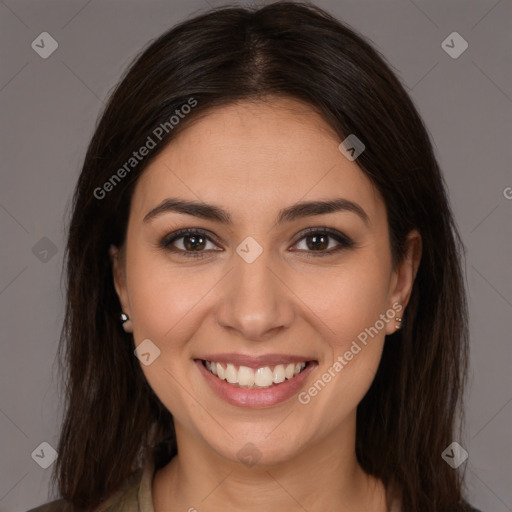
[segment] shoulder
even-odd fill
[[[483,512],[473,507],[469,504],[466,504],[466,512]]]
[[[139,510],[138,501],[138,494],[141,481],[142,471],[138,470],[125,480],[124,484],[115,492],[95,509],[95,512],[119,512]],[[70,502],[64,499],[58,499],[28,510],[27,512],[75,512],[74,508]]]
[[[26,512],[71,512],[71,507],[68,502],[63,499],[59,499],[31,509]]]

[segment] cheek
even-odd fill
[[[127,269],[135,330],[134,334],[137,341],[145,338],[149,338],[160,344],[165,344],[167,349],[174,349],[168,341],[182,338],[185,327],[194,313],[196,307],[214,284],[213,277],[203,273],[176,269],[170,271],[169,265],[148,253],[142,253],[134,255]]]
[[[378,368],[384,344],[387,323],[393,321],[393,316],[388,311],[389,262],[376,254],[359,255],[354,257],[350,264],[339,266],[316,281],[317,287],[309,286],[306,290],[303,286],[304,293],[310,293],[311,305],[316,301],[315,313],[326,327],[323,331],[327,350],[330,354],[317,377],[325,383],[325,387],[320,383],[310,393],[319,404],[337,411],[332,418],[334,422],[357,406],[371,384]]]
[[[184,389],[183,383],[187,382],[194,363],[189,358],[188,343],[198,326],[198,318],[205,296],[215,283],[212,275],[176,270],[170,271],[169,265],[146,253],[134,251],[127,267],[134,327],[134,335],[135,345],[139,345],[145,339],[151,340],[161,352],[148,366],[141,363],[141,368],[151,388],[165,406],[180,423],[191,429],[197,428],[192,420],[199,413],[195,409],[196,403]],[[208,423],[208,418],[203,417],[204,422]]]
[[[373,326],[381,314],[385,312],[388,306],[389,280],[389,268],[385,258],[379,259],[377,254],[355,254],[345,263],[332,267],[327,273],[324,269],[311,274],[308,279],[298,276],[293,288],[304,301],[313,311],[324,326],[323,331],[337,353],[345,350],[345,346],[368,328]]]

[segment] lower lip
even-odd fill
[[[285,401],[294,395],[302,386],[309,373],[317,366],[317,362],[309,362],[305,369],[300,373],[292,378],[277,385],[262,389],[248,389],[235,387],[214,375],[206,368],[201,360],[194,360],[199,369],[214,392],[230,404],[241,407],[269,407]]]

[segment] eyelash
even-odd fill
[[[299,250],[299,252],[311,253],[306,257],[323,257],[331,255],[345,249],[353,247],[355,244],[351,239],[342,233],[332,229],[323,227],[325,228],[309,228],[302,232],[300,237],[294,245],[298,243],[309,235],[314,234],[320,234],[327,235],[331,238],[335,239],[339,244],[336,248],[325,251],[320,251],[316,254],[311,254],[317,251],[309,251]],[[187,258],[200,258],[204,257],[206,251],[186,251],[172,247],[172,243],[188,235],[201,235],[208,241],[215,243],[213,239],[204,230],[197,228],[186,228],[177,231],[165,236],[160,242],[160,247]]]

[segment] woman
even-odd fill
[[[461,246],[429,137],[414,105],[384,59],[367,41],[317,7],[284,1],[255,10],[239,8],[216,9],[178,25],[152,43],[133,64],[110,99],[92,138],[76,190],[67,250],[67,309],[60,354],[68,371],[66,411],[54,474],[62,499],[33,510],[38,512],[59,510],[172,511],[263,510],[449,512],[474,510],[462,499],[462,471],[444,461],[460,438],[458,421],[467,363],[467,312],[459,255]]]

